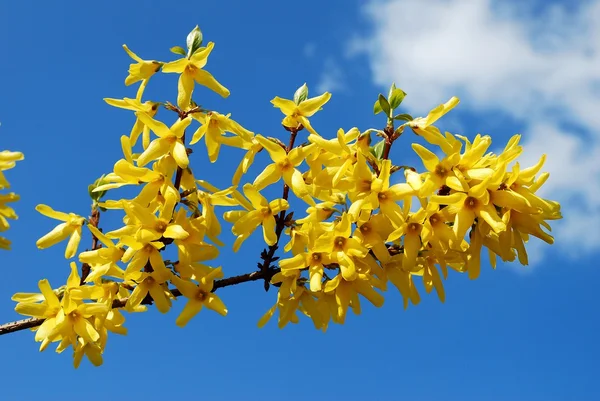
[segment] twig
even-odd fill
[[[266,271],[256,271],[242,275],[234,276],[219,280],[214,280],[213,292],[218,289],[243,283],[255,281],[263,279],[269,281],[271,278],[277,271],[273,270],[268,270]],[[0,335],[7,334],[27,329],[38,327],[43,323],[45,319],[39,318],[29,318],[7,323],[0,325]],[[115,299],[112,304],[112,309],[124,308],[129,298]],[[180,291],[177,288],[170,290],[174,297],[178,297],[182,295]],[[142,303],[147,305],[152,303],[152,299],[148,296]]]
[[[270,280],[273,275],[277,273],[280,269],[271,269],[271,264],[278,259],[275,257],[275,253],[278,248],[279,240],[285,226],[285,212],[283,209],[277,217],[275,231],[277,240],[274,245],[270,245],[267,252],[263,251],[261,255],[263,262],[258,264],[259,269],[263,274],[265,291],[268,291],[270,284]],[[291,128],[287,128],[290,133],[290,140],[285,152],[288,153],[293,149],[298,131],[304,127],[300,126],[301,127],[293,129]],[[288,200],[289,194],[289,186],[284,183],[282,199]],[[267,273],[271,270],[271,274]]]
[[[394,138],[394,129],[393,122],[389,124],[388,124],[384,130],[385,135],[386,133],[384,147],[382,155],[382,160],[387,160],[389,157],[389,155],[393,141],[397,138]]]
[[[89,221],[92,226],[99,229],[100,213],[99,209],[94,202],[94,203]],[[91,267],[88,263],[83,263],[81,267],[81,274],[80,285],[84,285],[87,278],[91,272]],[[92,233],[92,251],[100,248],[103,246],[99,242],[98,238]]]

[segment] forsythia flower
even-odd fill
[[[7,203],[14,202],[19,200],[19,195],[12,193],[0,194],[0,232],[7,231],[10,225],[6,219],[12,219],[16,220],[18,217],[15,211],[7,205]],[[5,150],[5,151],[0,152],[0,190],[2,190],[10,187],[9,183],[5,177],[3,171],[11,169],[16,165],[16,161],[24,160],[24,155],[20,152],[13,152]],[[0,235],[0,249],[10,250],[10,241]]]
[[[258,226],[262,225],[263,229],[263,235],[265,242],[269,245],[275,245],[277,240],[275,214],[288,209],[290,204],[284,199],[278,199],[268,202],[266,198],[260,194],[257,188],[247,183],[243,188],[244,194],[251,201],[252,210],[246,212],[229,214],[224,218],[234,223],[232,231],[237,237],[233,247],[234,251],[238,250],[244,240],[247,239]]]
[[[243,140],[248,142],[252,142],[252,133],[233,120],[229,119],[230,115],[223,115],[217,112],[209,112],[206,114],[193,113],[191,116],[202,124],[193,135],[189,145],[195,144],[204,136],[209,158],[209,160],[213,163],[217,160],[223,136],[226,132],[230,132],[238,136]]]
[[[163,63],[153,60],[144,60],[142,59],[134,53],[124,44],[123,47],[128,54],[136,63],[134,64],[130,64],[129,73],[125,80],[125,85],[128,86],[139,81],[143,81],[136,96],[136,100],[140,101],[145,87],[150,77],[160,70]]]
[[[185,145],[182,140],[185,130],[191,122],[191,117],[186,117],[185,119],[177,121],[169,128],[163,123],[154,119],[145,113],[140,112],[136,112],[136,116],[159,137],[151,142],[147,148],[137,159],[137,163],[139,167],[146,165],[149,161],[155,160],[164,155],[171,154],[180,168],[187,168],[189,161]]]
[[[317,135],[316,131],[312,127],[308,119],[310,117],[320,110],[324,104],[328,102],[331,97],[329,92],[322,93],[322,95],[309,99],[303,101],[298,104],[291,100],[275,97],[271,102],[275,107],[280,109],[286,116],[282,122],[283,126],[293,129],[298,129],[300,125],[307,129],[312,135]]]
[[[220,267],[213,269],[201,276],[194,276],[199,283],[197,285],[189,281],[181,279],[176,276],[172,278],[174,284],[188,300],[185,306],[176,321],[176,325],[183,328],[204,306],[224,316],[227,316],[227,309],[219,297],[212,292],[215,278],[222,277],[222,272]]]
[[[273,163],[267,166],[256,178],[253,184],[259,191],[268,186],[277,182],[282,178],[285,182],[299,198],[314,206],[315,203],[310,194],[300,171],[295,167],[301,164],[308,153],[312,150],[311,145],[293,149],[289,153],[278,144],[257,134],[256,140],[267,150],[273,161]]]
[[[223,97],[228,97],[230,93],[228,89],[223,86],[208,72],[203,69],[214,46],[212,41],[208,45],[189,57],[184,58],[164,64],[162,71],[165,73],[176,73],[180,74],[178,86],[178,96],[177,103],[180,108],[185,109],[189,106],[194,88],[194,81],[201,85],[205,86],[217,93]]]
[[[151,117],[154,117],[158,110],[159,103],[148,101],[142,103],[137,99],[131,99],[127,98],[121,99],[104,98],[105,102],[111,106],[128,110],[144,113]],[[129,137],[130,142],[128,146],[135,146],[140,135],[142,135],[142,140],[143,148],[146,149],[150,143],[150,128],[146,125],[138,118],[137,118],[131,131]]]
[[[41,204],[35,207],[38,212],[48,217],[65,222],[55,227],[52,231],[45,235],[36,242],[37,247],[40,249],[45,249],[62,241],[69,238],[69,240],[65,252],[65,258],[69,259],[75,256],[81,238],[82,226],[85,222],[84,218],[75,214],[59,212],[46,205]]]

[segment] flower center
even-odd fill
[[[358,187],[362,193],[363,192],[370,191],[371,187],[371,180],[363,180],[358,183]]]
[[[199,288],[196,294],[196,299],[198,299],[200,301],[205,301],[208,295],[204,290],[200,289]]]
[[[419,233],[421,229],[421,225],[417,223],[410,223],[407,228],[407,232],[411,234]]]
[[[345,244],[347,239],[344,237],[336,237],[334,241],[334,246],[337,251],[341,251],[343,248]]]
[[[192,75],[194,75],[198,70],[198,68],[194,65],[190,63],[190,64],[187,65],[185,69],[185,73]]]
[[[435,167],[435,171],[434,171],[437,176],[441,178],[445,178],[448,173],[448,171],[443,165],[439,164]]]
[[[156,222],[154,227],[155,231],[156,231],[162,234],[163,233],[165,232],[168,226],[168,223],[162,220],[160,220]]]
[[[287,158],[282,161],[278,163],[280,169],[284,170],[288,169],[293,166],[292,165]]]
[[[472,210],[476,208],[477,208],[479,201],[475,198],[470,196],[466,198],[464,204],[465,208]]]

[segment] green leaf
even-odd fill
[[[394,120],[403,120],[408,122],[413,120],[414,119],[410,114],[402,113],[404,114],[399,114],[393,117]]]
[[[94,192],[92,191],[99,186],[108,183],[104,181],[104,175],[103,175],[95,181],[95,182],[88,186],[88,191],[89,195],[93,201],[98,202],[100,201],[102,197],[106,194],[106,191]]]
[[[203,37],[202,33],[197,25],[188,35],[186,40],[186,44],[188,49],[188,57],[190,57],[201,47],[202,43]]]
[[[402,102],[403,101],[405,96],[406,96],[406,93],[400,89],[396,88],[394,88],[389,97],[389,102],[392,109],[396,109]]]
[[[374,114],[376,115],[382,112],[383,111],[379,102],[379,98],[377,101],[376,99],[373,109]]]
[[[395,83],[392,83],[392,84],[388,93],[388,97],[387,98],[391,100],[392,96],[393,93],[396,88]]]
[[[296,105],[298,105],[302,102],[306,100],[308,96],[308,88],[305,82],[304,84],[295,91],[293,99]]]
[[[179,46],[175,46],[171,48],[170,47],[170,51],[175,54],[180,54],[178,55],[186,56],[186,50]]]
[[[370,148],[372,154],[379,160],[383,157],[383,153],[385,145],[385,139],[383,139],[374,146]]]
[[[384,94],[379,94],[378,101],[381,108],[384,113],[385,111],[386,116],[390,116],[391,112],[391,108],[389,103],[387,99],[382,95]]]

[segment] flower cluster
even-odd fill
[[[13,208],[8,205],[8,204],[19,200],[19,195],[12,192],[8,193],[0,193],[0,232],[3,232],[9,229],[10,225],[7,219],[11,219],[16,220],[18,217]],[[6,150],[0,152],[0,190],[4,190],[10,188],[10,184],[6,178],[3,172],[16,166],[16,161],[24,160],[24,155],[20,152],[13,152]],[[11,241],[0,235],[0,249],[10,250]]]
[[[72,345],[76,367],[84,354],[96,365],[101,363],[108,332],[125,334],[123,311],[140,312],[153,303],[162,314],[168,312],[177,296],[188,300],[174,323],[183,327],[204,307],[226,316],[228,310],[214,290],[231,284],[262,279],[278,288],[276,304],[258,321],[261,327],[277,312],[279,328],[308,315],[317,329],[326,330],[330,323],[344,323],[349,308],[360,314],[361,297],[380,307],[389,283],[398,289],[406,305],[420,303],[415,277],[420,275],[427,293],[435,289],[442,302],[445,298],[443,283],[450,270],[467,273],[472,280],[479,275],[484,246],[494,267],[497,259],[527,263],[525,245],[532,235],[552,244],[547,221],[560,218],[560,204],[535,195],[549,175],[541,172],[544,156],[535,166],[523,168],[515,161],[522,151],[517,134],[499,155],[489,152],[491,137],[479,135],[472,140],[440,130],[433,124],[459,103],[455,97],[419,119],[406,114],[394,114],[406,94],[393,85],[388,96],[379,95],[374,112],[386,115],[385,129],[340,129],[332,139],[318,133],[309,120],[331,99],[329,92],[309,99],[307,85],[301,86],[290,100],[277,97],[271,103],[284,114],[282,125],[289,134],[289,144],[251,132],[226,114],[200,107],[192,98],[197,83],[227,98],[229,91],[204,69],[215,44],[202,45],[202,34],[197,27],[187,37],[187,50],[177,46],[170,50],[183,58],[168,63],[142,59],[124,46],[136,63],[130,65],[126,85],[141,82],[135,98],[105,99],[108,104],[134,112],[135,122],[130,134],[120,138],[123,155],[110,172],[90,186],[93,216],[105,211],[121,211],[123,225],[105,233],[98,226],[98,219],[59,212],[40,204],[37,211],[62,222],[36,243],[42,249],[68,239],[65,258],[77,257],[83,268],[81,276],[74,261],[66,286],[53,290],[46,279],[39,282],[40,294],[15,294],[16,312],[44,320],[34,335],[42,350],[55,341],[58,353]],[[222,268],[208,265],[226,245],[219,239],[223,222],[229,222],[236,238],[232,246],[234,252],[258,229],[266,243],[259,271],[225,279]],[[217,162],[222,146],[242,149],[246,152],[226,188],[218,188],[193,173],[189,160],[190,146],[204,139],[210,162]],[[165,103],[164,107],[175,119],[166,123],[156,118],[160,103],[142,99],[148,81],[158,72],[179,74],[177,104]],[[394,165],[390,157],[392,144],[409,129],[431,146],[411,145],[425,169]],[[133,197],[107,200],[102,197],[126,185],[137,188]],[[248,177],[249,168],[259,153],[269,160],[257,177]],[[77,253],[84,226],[94,239],[93,250]],[[282,188],[282,196],[267,197],[275,185]],[[176,260],[165,258],[169,247]],[[295,140],[306,131],[306,141]],[[292,214],[294,204],[303,205]],[[373,137],[383,138],[372,146]]]

